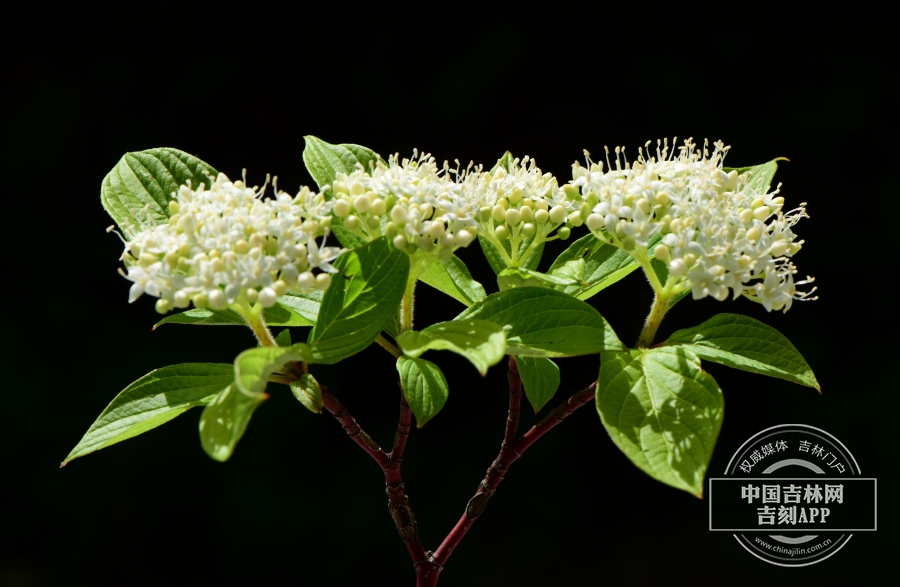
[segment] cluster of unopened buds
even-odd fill
[[[148,213],[139,226],[124,227],[129,235],[122,257],[128,271],[122,274],[132,282],[129,301],[133,302],[144,293],[157,297],[156,308],[159,313],[190,306],[222,310],[244,304],[270,307],[289,290],[299,291],[326,290],[331,282],[332,262],[343,250],[323,245],[330,228],[332,203],[305,187],[295,196],[279,191],[274,199],[263,199],[264,188],[248,187],[243,180],[233,182],[220,173],[208,186],[200,184],[195,191],[190,184],[181,186],[169,203],[169,221],[156,225]]]
[[[450,173],[447,164],[439,171],[432,156],[415,152],[413,158],[400,160],[398,155],[391,156],[388,162],[378,161],[368,171],[360,167],[350,174],[338,173],[332,187],[334,195],[334,214],[341,219],[344,228],[367,242],[385,235],[398,248],[412,255],[423,254],[449,260],[456,248],[468,246],[477,236],[477,224],[474,217],[479,209],[465,183],[466,173]]]
[[[573,164],[573,179],[567,187],[577,188],[591,211],[586,220],[587,227],[599,238],[629,252],[647,265],[647,248],[652,237],[659,234],[662,241],[653,248],[653,256],[668,265],[669,282],[662,285],[672,294],[690,288],[695,299],[711,296],[719,300],[727,299],[730,289],[735,298],[742,294],[762,303],[767,310],[789,309],[794,299],[809,299],[815,288],[808,292],[798,292],[796,286],[811,283],[813,278],[794,283],[795,268],[789,259],[800,250],[803,242],[797,240],[791,228],[806,215],[804,204],[786,213],[782,211],[784,199],[778,195],[779,189],[769,192],[762,178],[723,169],[723,160],[729,148],[717,141],[711,154],[705,144],[701,151],[689,139],[677,151],[657,142],[656,156],[651,156],[648,142],[635,161],[628,163],[623,149],[615,148],[615,168],[610,165],[607,150],[607,165],[587,159],[589,167]]]
[[[516,266],[528,258],[541,243],[559,238],[566,241],[572,231],[567,224],[577,227],[583,223],[581,212],[581,198],[577,191],[571,195],[560,189],[556,178],[551,173],[542,173],[533,159],[526,156],[521,161],[517,158],[508,163],[508,168],[500,165],[491,173],[484,173],[473,176],[471,189],[478,194],[480,208],[479,221],[480,233],[495,246],[509,266]],[[501,241],[510,240],[510,253],[508,258]],[[525,251],[520,251],[520,243],[528,243]]]

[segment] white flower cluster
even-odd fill
[[[475,216],[479,209],[465,181],[466,173],[451,172],[446,165],[439,171],[432,156],[415,152],[413,158],[400,160],[398,155],[391,156],[387,164],[379,160],[369,171],[360,166],[350,174],[338,173],[333,184],[334,198],[334,214],[342,219],[343,227],[368,242],[385,234],[397,248],[414,255],[419,252],[437,255],[447,260],[456,248],[468,246],[476,237],[477,227]]]
[[[481,212],[479,219],[481,233],[503,251],[502,245],[498,241],[510,239],[512,256],[508,261],[513,265],[518,263],[519,242],[525,238],[533,238],[533,247],[547,240],[554,240],[550,235],[557,228],[560,239],[568,239],[571,228],[562,225],[568,222],[574,226],[581,226],[583,219],[580,212],[583,202],[577,189],[561,190],[555,177],[549,173],[542,173],[533,160],[526,155],[521,161],[517,158],[508,163],[508,169],[499,164],[494,172],[479,174],[472,177],[472,190],[477,194]],[[528,257],[526,250],[521,261]]]
[[[592,212],[585,219],[588,227],[596,236],[639,257],[645,251],[652,236],[660,234],[663,238],[653,251],[656,258],[668,264],[670,284],[664,284],[674,292],[691,287],[694,299],[710,296],[723,301],[732,290],[735,298],[742,294],[762,303],[768,311],[790,308],[794,299],[809,299],[814,290],[800,293],[795,287],[814,280],[794,282],[795,267],[789,259],[801,249],[802,243],[791,229],[801,218],[808,217],[802,204],[794,210],[782,212],[784,201],[777,189],[768,193],[766,184],[733,170],[726,174],[722,167],[728,148],[718,141],[710,155],[706,143],[701,151],[689,138],[677,152],[658,140],[655,158],[649,154],[649,141],[635,162],[628,163],[623,149],[615,148],[615,169],[610,165],[608,149],[606,172],[602,163],[588,160],[588,168],[573,164],[573,179],[567,187],[577,188]]]
[[[548,239],[549,234],[560,227],[560,237],[568,238],[570,228],[560,226],[568,222],[580,227],[589,210],[580,215],[583,203],[577,191],[563,192],[552,174],[541,172],[532,159],[514,160],[506,168],[500,165],[491,173],[471,165],[463,170],[450,168],[447,162],[440,170],[431,155],[414,153],[413,158],[400,160],[398,155],[391,156],[387,164],[379,160],[369,171],[360,166],[350,174],[338,174],[332,187],[335,195],[334,214],[342,219],[345,228],[368,242],[385,234],[396,246],[414,256],[420,252],[448,259],[457,248],[467,246],[481,233],[502,250],[501,240],[510,239],[516,244],[526,237],[534,237],[534,246]],[[508,262],[515,264],[515,253]]]
[[[305,291],[328,288],[331,282],[330,273],[336,271],[330,263],[341,254],[342,249],[317,244],[316,237],[329,234],[331,205],[320,195],[304,187],[294,198],[285,192],[276,193],[276,199],[262,199],[265,188],[250,188],[242,181],[231,182],[224,174],[219,174],[207,189],[203,183],[195,190],[189,185],[181,186],[169,204],[170,217],[168,223],[156,225],[149,218],[133,231],[134,235],[126,244],[122,258],[127,268],[122,274],[133,283],[128,302],[132,302],[145,293],[160,298],[156,304],[156,310],[163,314],[173,308],[186,308],[192,301],[196,307],[222,310],[239,301],[270,307],[290,289]]]

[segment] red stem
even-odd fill
[[[537,440],[575,411],[593,399],[596,392],[596,382],[576,393],[565,402],[556,408],[517,441],[513,443],[508,440],[511,428],[514,434],[518,419],[518,410],[521,400],[521,384],[515,364],[511,356],[509,377],[510,383],[510,414],[507,421],[506,434],[500,453],[487,472],[476,493],[468,503],[465,512],[434,554],[434,561],[442,567],[466,533],[485,509],[487,502],[503,479],[506,472],[513,463]]]

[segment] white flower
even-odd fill
[[[811,299],[812,292],[797,292],[796,286],[813,282],[812,278],[795,284],[792,276],[797,271],[788,258],[800,250],[802,243],[791,229],[801,218],[808,217],[803,204],[787,213],[782,212],[784,199],[778,196],[780,185],[772,192],[749,175],[723,171],[723,160],[729,148],[717,141],[710,155],[706,142],[701,151],[689,138],[677,152],[669,150],[668,142],[658,142],[655,157],[650,154],[648,142],[636,161],[628,162],[624,149],[615,148],[614,169],[607,150],[606,165],[587,159],[588,167],[573,164],[573,179],[565,189],[577,189],[582,199],[591,208],[585,222],[596,236],[639,257],[644,256],[651,237],[661,233],[662,241],[654,250],[655,257],[668,263],[671,284],[662,284],[676,292],[691,287],[694,299],[710,296],[720,300],[727,298],[730,289],[735,297],[742,294],[762,303],[769,310],[789,309],[793,299]]]
[[[302,290],[325,289],[331,280],[316,280],[311,271],[335,272],[331,264],[344,250],[333,247],[319,246],[315,239],[329,232],[332,203],[305,187],[295,196],[276,191],[275,199],[263,199],[264,189],[250,188],[242,181],[231,182],[224,174],[219,174],[207,189],[202,183],[196,190],[189,185],[180,186],[169,205],[170,217],[166,224],[154,225],[149,216],[125,245],[124,261],[127,268],[126,278],[133,282],[128,300],[132,302],[145,293],[160,298],[156,308],[163,313],[172,307],[184,308],[192,301],[195,306],[221,310],[240,300],[268,307],[290,287]],[[308,273],[310,278],[301,280],[301,276]]]

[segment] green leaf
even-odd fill
[[[523,268],[506,268],[498,274],[497,280],[500,291],[504,291],[518,287],[548,287],[572,285],[578,285],[580,282],[571,277],[559,275],[551,275]]]
[[[766,192],[770,187],[777,169],[777,162],[781,160],[788,161],[788,158],[780,157],[760,165],[738,168],[723,167],[723,171],[727,173],[733,170],[737,171],[739,175],[749,173],[747,185],[759,190],[762,193]]]
[[[448,384],[443,374],[437,365],[421,358],[400,357],[396,364],[404,394],[416,419],[417,427],[421,428],[424,424],[438,413],[447,401],[448,395]]]
[[[406,287],[409,271],[409,257],[390,243],[384,236],[362,247],[344,254],[334,263],[337,273],[332,274],[332,284],[323,297],[316,325],[312,328],[308,339],[314,362],[331,364],[351,356],[367,347],[384,328],[397,311]]]
[[[484,253],[491,267],[498,276],[507,266],[499,251],[489,240],[479,234],[478,239]],[[545,243],[541,243],[536,249],[520,266],[525,269],[536,269],[540,261],[544,249]],[[525,237],[519,244],[519,251],[520,255],[524,253],[533,241],[533,237],[529,238]],[[501,242],[508,256],[511,256],[511,244],[509,238]]]
[[[676,331],[664,345],[684,345],[701,358],[735,368],[783,379],[822,391],[809,365],[790,341],[774,328],[748,316],[724,313],[717,315],[698,326]]]
[[[432,325],[421,331],[408,331],[401,334],[395,340],[405,355],[418,357],[427,350],[448,350],[464,356],[477,368],[481,375],[485,375],[488,368],[501,360],[506,352],[505,336],[502,328],[493,322],[469,319],[463,320],[459,319]]]
[[[201,416],[199,428],[202,447],[208,455],[216,461],[223,462],[227,461],[233,453],[235,446],[243,435],[254,411],[267,397],[265,394],[253,395],[247,395],[240,390],[237,385],[231,384],[214,398],[204,410]]]
[[[461,313],[456,319],[474,319],[487,320],[503,326],[507,339],[507,353],[515,355],[554,357],[584,355],[625,349],[606,320],[591,306],[566,294],[547,288],[522,287],[491,295]]]
[[[585,300],[620,280],[640,267],[632,256],[617,247],[601,241],[589,233],[576,241],[557,258],[548,270],[548,274],[574,278],[581,283],[571,284],[562,284],[555,288],[579,299]],[[583,271],[579,276],[577,266],[572,264],[583,259]]]
[[[514,158],[510,151],[506,151],[504,154],[491,169],[489,173],[493,175],[493,174],[499,167],[503,167],[509,173],[509,165],[513,162]]]
[[[323,405],[323,400],[320,387],[318,383],[312,375],[307,373],[301,376],[299,380],[290,383],[290,387],[293,394],[302,405],[314,413],[319,413]]]
[[[193,156],[173,148],[157,148],[143,151],[126,153],[104,179],[101,185],[101,204],[126,236],[131,236],[140,224],[136,217],[146,220],[147,214],[157,225],[166,222],[169,216],[168,203],[172,198],[172,194],[189,180],[194,189],[202,183],[210,186],[211,180],[204,172],[215,178],[218,173],[213,167]]]
[[[373,151],[365,147],[353,144],[343,144],[333,145],[313,136],[305,136],[306,144],[302,156],[307,169],[321,190],[333,183],[337,173],[352,173],[360,163],[366,171],[379,160],[379,156]],[[332,216],[332,231],[340,243],[346,248],[355,249],[364,245],[365,241],[344,228],[342,219],[336,216]],[[332,193],[330,188],[324,192],[327,199],[331,199]]]
[[[184,312],[168,315],[153,326],[153,330],[164,324],[224,325],[247,325],[246,321],[236,312],[232,310],[215,311],[209,309],[193,308]],[[295,305],[295,299],[291,293],[286,296],[282,296],[274,306],[263,310],[263,317],[268,326],[291,327],[311,326],[315,323],[287,304]]]
[[[468,306],[485,298],[486,294],[482,285],[473,279],[468,269],[462,261],[454,255],[447,261],[439,259],[429,265],[419,278],[423,282]]]
[[[234,371],[235,381],[239,390],[243,393],[252,396],[262,395],[266,387],[270,375],[282,369],[284,365],[291,361],[300,362],[310,362],[312,357],[309,347],[302,342],[288,347],[273,347],[269,346],[250,349],[239,354],[234,363]]]
[[[303,325],[314,325],[317,320],[324,292],[318,290],[314,290],[309,292],[296,292],[288,291],[286,295],[280,297],[277,304],[287,308],[293,312],[300,315],[305,322]],[[280,324],[286,326],[294,326],[294,324]],[[271,323],[266,316],[267,323]]]
[[[278,347],[290,347],[292,343],[291,342],[290,330],[284,329],[275,337],[275,341]]]
[[[233,365],[224,364],[188,363],[157,369],[139,379],[127,387],[109,404],[66,458],[63,465],[74,459],[146,432],[172,419],[193,407],[207,404],[220,392],[235,380]]]
[[[560,384],[560,369],[552,360],[542,357],[518,356],[516,360],[526,396],[537,414],[555,394]]]
[[[633,350],[622,353],[602,353],[596,398],[597,408],[602,422],[613,441],[634,464],[657,480],[700,497],[703,491],[703,481],[722,422],[724,402],[721,391],[712,376],[702,371],[699,358],[684,346]]]

